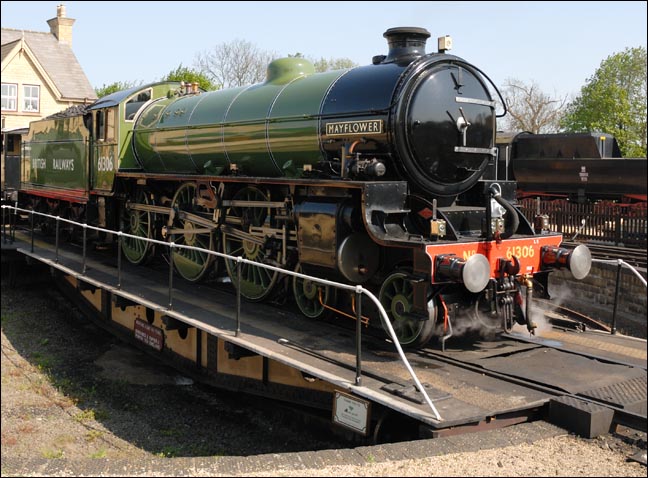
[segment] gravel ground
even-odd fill
[[[2,476],[82,476],[80,464],[89,464],[86,470],[105,463],[126,463],[121,472],[109,473],[98,472],[96,476],[173,476],[178,474],[174,460],[204,457],[240,457],[245,460],[313,450],[339,450],[349,446],[326,435],[309,432],[284,423],[281,416],[248,408],[246,399],[226,393],[215,393],[180,376],[80,319],[77,312],[59,295],[46,273],[40,273],[37,279],[21,276],[15,288],[9,286],[5,266],[2,267],[2,347],[1,442]],[[310,467],[300,462],[299,466],[232,473],[241,476],[645,476],[647,467],[627,458],[639,450],[646,451],[646,433],[630,432],[623,434],[612,434],[592,440],[581,439],[568,434],[503,448],[440,455],[413,460],[393,460],[380,454],[365,454],[362,463]],[[101,365],[114,364],[116,357],[138,370],[136,383]],[[179,470],[184,474],[199,476],[224,476],[218,469],[207,466]],[[139,465],[144,462],[151,464],[143,469]]]

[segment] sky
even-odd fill
[[[453,42],[451,53],[479,67],[500,88],[511,78],[529,84],[535,82],[546,95],[574,98],[605,59],[628,48],[647,47],[647,2],[617,1],[594,2],[548,1],[529,2],[413,1],[246,1],[193,1],[171,2],[143,1],[59,1],[2,1],[1,27],[48,32],[47,20],[55,17],[57,4],[66,5],[67,17],[75,19],[72,48],[93,87],[102,87],[118,81],[134,83],[157,81],[179,66],[193,67],[198,54],[236,40],[246,40],[261,50],[285,56],[299,52],[311,59],[347,58],[360,65],[369,65],[374,55],[387,53],[387,44],[382,34],[389,28],[406,26],[423,27],[431,33],[426,49],[428,53],[437,51],[437,37],[451,35]]]

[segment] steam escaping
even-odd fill
[[[534,336],[542,337],[544,333],[550,331],[552,327],[550,320],[544,314],[541,309],[535,307],[532,309],[531,320],[536,325],[535,332]],[[522,325],[515,323],[512,328],[511,332],[515,334],[528,336],[530,333],[527,328],[526,325]]]
[[[489,341],[495,340],[500,334],[505,332],[504,325],[501,315],[492,316],[484,303],[478,300],[467,306],[461,306],[455,303],[436,302],[436,305],[428,303],[428,311],[430,315],[430,320],[436,320],[435,337],[444,342],[449,339],[458,339],[465,336],[473,340],[478,339]],[[534,302],[531,306],[531,320],[536,326],[534,335],[538,337],[547,336],[552,328],[551,318],[544,314],[544,307],[538,302]],[[552,295],[550,303],[556,307],[569,301],[573,294],[570,290],[563,288],[558,288],[556,293]],[[510,332],[525,337],[531,336],[526,324],[518,324],[514,319]],[[519,308],[526,312],[526,294],[520,295],[522,301]],[[444,321],[447,313],[449,322]]]
[[[480,311],[476,302],[471,308],[455,308],[456,313],[446,328],[442,313],[434,334],[438,337],[456,338],[468,335],[473,336],[477,336],[485,340],[493,340],[502,330],[501,323],[501,319],[494,319],[487,317],[485,313]],[[451,336],[447,335],[451,333]]]

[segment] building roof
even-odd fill
[[[95,99],[96,95],[69,44],[59,42],[54,35],[48,32],[36,32],[24,30],[1,28],[1,54],[3,63],[22,39],[29,48],[36,60],[49,77],[63,97],[69,99]]]

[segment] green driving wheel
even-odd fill
[[[173,261],[176,269],[183,278],[192,282],[196,282],[202,279],[212,263],[214,256],[204,251],[182,248],[174,248],[173,255]],[[205,227],[192,222],[190,218],[186,219],[179,217],[174,221],[173,229],[182,229],[183,232],[170,234],[170,241],[178,245],[184,245],[207,250],[213,250],[214,244],[214,234],[210,231],[205,231]],[[177,190],[172,201],[172,206],[178,213],[185,212],[196,215],[206,215],[207,211],[203,207],[196,205],[196,183],[184,183]]]
[[[331,311],[324,306],[334,306],[337,300],[337,290],[333,287],[299,277],[293,276],[293,291],[296,303],[300,311],[306,316],[310,318],[317,318],[326,315],[324,314]],[[294,272],[303,273],[299,264]]]
[[[240,290],[242,296],[251,301],[261,301],[269,295],[277,282],[280,272],[240,262],[241,271]],[[266,250],[254,236],[247,239],[223,232],[223,249],[225,254],[239,257],[256,262],[263,263],[270,259]],[[250,234],[250,227],[259,227],[265,224],[268,211],[266,207],[251,206],[230,206],[224,221],[245,234]],[[236,193],[232,199],[234,201],[266,202],[269,200],[264,193],[255,187],[245,187]],[[234,287],[238,287],[238,281],[237,260],[225,259],[226,269]]]
[[[382,286],[379,293],[379,300],[389,316],[392,326],[400,344],[414,347],[422,345],[429,341],[434,332],[436,320],[436,308],[431,312],[432,317],[426,318],[411,313],[414,296],[414,290],[408,274],[403,272],[396,272],[387,277]],[[387,331],[384,324],[383,328]]]
[[[152,234],[152,226],[155,219],[154,215],[150,212],[131,208],[127,206],[122,210],[120,230],[130,235],[145,238],[151,238]],[[144,263],[154,254],[154,244],[150,242],[135,238],[129,237],[122,237],[122,250],[124,255],[128,261],[136,265]],[[151,201],[143,189],[139,189],[136,194],[134,204],[137,205],[150,205]]]

